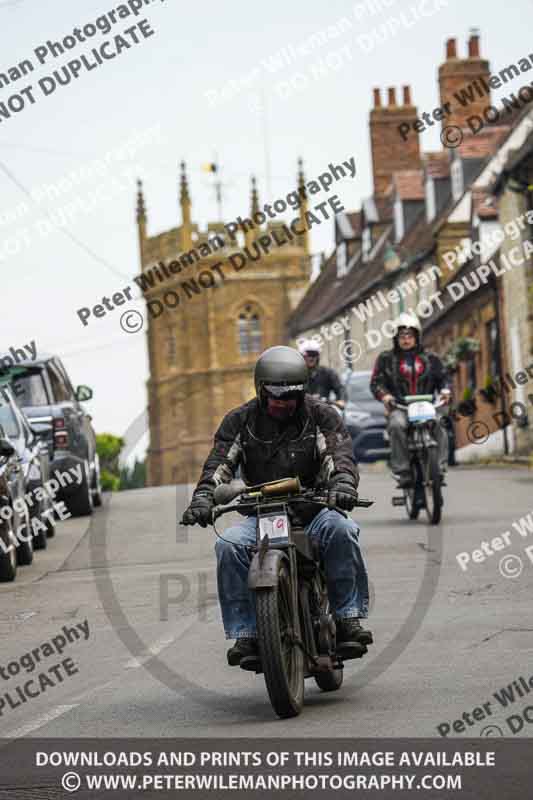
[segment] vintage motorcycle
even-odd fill
[[[444,404],[444,400],[434,401],[432,395],[409,395],[404,398],[405,404],[395,402],[394,407],[407,412],[408,425],[407,434],[413,487],[403,489],[403,495],[391,498],[394,506],[405,506],[409,519],[417,519],[420,511],[424,508],[430,524],[438,524],[441,519],[443,503],[442,486],[439,461],[438,444],[435,434],[436,426],[440,424],[437,411]]]
[[[307,536],[297,518],[299,505],[312,503],[322,507],[335,508],[330,497],[312,490],[303,490],[298,478],[287,478],[255,486],[246,486],[240,479],[218,486],[214,493],[213,526],[218,536],[223,537],[216,529],[216,519],[232,510],[256,513],[256,546],[251,546],[254,553],[249,572],[248,584],[255,597],[258,644],[261,666],[256,672],[263,672],[271,703],[279,718],[294,717],[301,712],[304,698],[304,679],[312,677],[323,691],[339,690],[343,680],[343,662],[336,652],[336,631],[334,619],[330,611],[325,577],[317,548]],[[356,506],[369,507],[374,501],[358,499]],[[223,506],[237,497],[239,501]],[[336,509],[345,516],[344,510]]]

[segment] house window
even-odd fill
[[[466,363],[467,381],[467,386],[474,391],[477,389],[476,371],[476,355],[473,353],[470,357]]]
[[[395,241],[398,242],[403,238],[404,232],[404,228],[403,209],[401,200],[397,199],[394,204],[394,213],[395,235]]]
[[[428,177],[426,181],[425,191],[426,199],[426,218],[427,222],[429,222],[436,217],[436,207],[435,186],[433,178]]]
[[[487,339],[489,355],[489,368],[490,376],[494,378],[499,375],[500,370],[499,367],[499,343],[498,328],[496,318],[487,323],[486,328]]]
[[[451,177],[452,195],[454,200],[458,200],[463,193],[464,189],[463,174],[462,163],[460,158],[455,158],[452,163],[451,168]]]
[[[250,306],[246,306],[243,311],[239,314],[237,321],[237,325],[239,352],[242,355],[261,352],[261,324],[258,312]]]
[[[337,277],[340,278],[344,276],[347,272],[346,268],[347,264],[347,246],[346,242],[341,242],[337,248],[336,256],[337,272]]]

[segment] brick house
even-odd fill
[[[335,227],[335,248],[320,275],[289,320],[288,329],[293,339],[315,335],[323,344],[323,362],[339,369],[370,370],[379,352],[390,347],[391,323],[401,310],[412,308],[421,318],[426,346],[451,360],[454,348],[462,353],[451,374],[456,402],[463,403],[457,425],[459,460],[474,459],[495,453],[531,450],[531,439],[523,433],[533,417],[533,408],[526,424],[508,415],[513,398],[499,389],[497,379],[531,358],[531,325],[533,305],[531,261],[525,269],[507,270],[507,252],[511,245],[505,223],[531,202],[531,155],[518,131],[528,129],[529,108],[475,134],[465,126],[467,118],[490,105],[490,63],[480,57],[478,35],[469,39],[467,57],[458,59],[455,39],[446,42],[446,59],[439,69],[440,107],[449,104],[449,113],[442,122],[442,129],[450,125],[462,130],[462,144],[434,153],[419,153],[418,138],[411,130],[406,142],[397,134],[400,121],[414,128],[418,115],[409,87],[403,87],[403,104],[397,107],[395,90],[388,89],[388,107],[382,107],[379,89],[374,90],[374,107],[370,113],[370,137],[374,180],[373,195],[362,202],[360,211],[337,216]],[[484,82],[489,92],[483,97],[474,97],[467,108],[454,102],[454,96],[472,81]],[[521,195],[510,188],[506,164],[520,176]],[[487,242],[498,230],[502,234],[497,246],[489,250]],[[484,280],[478,280],[477,269],[485,266]],[[520,234],[526,239],[531,239],[529,227]],[[512,311],[519,298],[519,314]],[[514,140],[522,149],[512,151]],[[522,397],[527,387],[515,390]]]

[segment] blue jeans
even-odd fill
[[[368,575],[359,544],[359,528],[353,520],[345,518],[335,510],[322,509],[305,529],[305,534],[318,541],[320,555],[324,565],[331,609],[337,619],[367,617],[369,600]],[[219,598],[226,638],[231,639],[256,637],[256,626],[254,597],[247,584],[251,552],[241,545],[254,545],[256,541],[256,517],[250,517],[238,525],[229,528],[222,534],[231,544],[218,538],[215,547],[217,562],[217,581]]]

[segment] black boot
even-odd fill
[[[361,658],[367,651],[367,645],[373,643],[372,633],[368,630],[363,629],[358,618],[348,618],[336,622],[337,653],[342,659]]]
[[[229,666],[235,666],[239,665],[244,669],[255,670],[260,663],[258,650],[257,639],[253,638],[239,638],[231,648],[227,652],[227,658]]]

